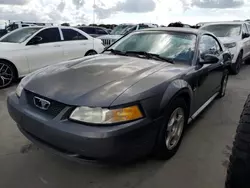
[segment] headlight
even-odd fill
[[[30,74],[28,75],[22,79],[19,85],[17,86],[16,90],[16,94],[19,98],[20,97],[23,90],[26,84],[33,78],[33,74]]]
[[[109,124],[123,122],[134,120],[138,119],[143,117],[142,113],[137,105],[132,106],[123,108],[115,109],[96,108],[84,107],[79,107],[74,110],[70,116],[70,119],[83,122],[97,124]]]
[[[16,94],[19,98],[20,97],[24,87],[24,84],[21,82],[16,89]]]
[[[227,43],[223,45],[227,48],[232,48],[236,47],[236,43],[234,42],[232,43]]]

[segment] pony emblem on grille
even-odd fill
[[[48,109],[50,106],[50,102],[44,99],[38,97],[34,97],[33,99],[34,103],[35,106],[43,110],[48,110]]]

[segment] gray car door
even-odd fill
[[[246,54],[244,58],[248,58],[250,55],[250,37],[248,37],[243,40],[246,40],[247,48]],[[250,34],[250,25],[248,24],[243,24],[247,27],[244,29],[246,29],[248,34]]]
[[[223,52],[219,42],[213,36],[209,35],[203,35],[200,40],[199,45],[199,58],[197,61],[197,86],[195,94],[195,108],[196,110],[200,107],[207,101],[217,92],[219,91],[223,74]],[[206,54],[211,54],[217,56],[220,60],[216,63],[212,64],[198,65],[203,59]]]
[[[250,37],[243,38],[244,33],[245,34],[249,34],[248,28],[247,28],[246,24],[243,24],[242,29],[242,33],[243,47],[243,51],[244,51],[243,55],[243,59],[244,59],[250,55]]]

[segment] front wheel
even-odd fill
[[[10,63],[4,61],[0,61],[0,89],[2,89],[10,86],[14,80],[15,78],[15,72],[13,66],[12,67]]]
[[[243,59],[242,61],[242,55],[243,57],[242,51],[237,58],[237,59],[235,63],[231,65],[231,73],[235,75],[237,75],[240,71],[242,63]]]
[[[168,106],[167,110],[165,113],[165,119],[164,124],[161,129],[159,134],[158,141],[157,141],[155,153],[158,158],[163,159],[169,159],[173,156],[174,156],[178,149],[180,145],[183,135],[183,133],[187,118],[187,107],[186,103],[183,99],[179,98],[177,98],[172,102],[170,106]]]

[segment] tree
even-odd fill
[[[70,24],[68,23],[62,23],[61,26],[70,26]]]
[[[184,27],[184,24],[180,22],[174,22],[172,23],[171,23],[167,26],[170,27]]]

